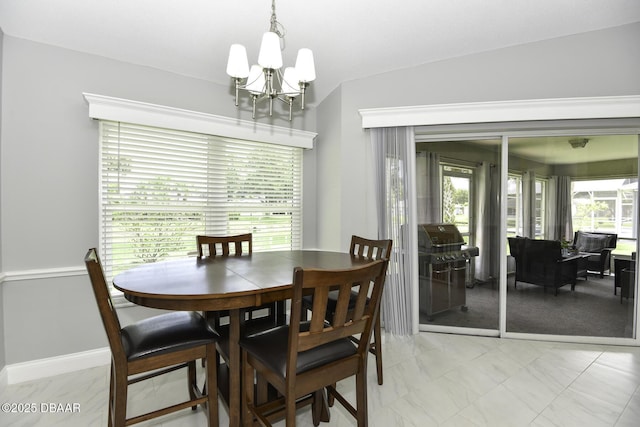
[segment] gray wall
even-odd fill
[[[340,127],[338,138],[323,141],[323,149],[337,154],[331,163],[319,162],[318,177],[339,173],[340,193],[332,194],[332,188],[318,188],[318,200],[324,200],[317,215],[335,215],[332,204],[340,204],[339,223],[319,230],[318,237],[331,242],[340,241],[340,248],[348,247],[349,230],[359,230],[367,235],[377,235],[376,222],[367,217],[361,206],[371,206],[375,198],[370,182],[370,161],[359,161],[370,157],[369,134],[361,128],[361,118],[357,110],[368,108],[511,100],[603,96],[640,95],[640,23],[522,45],[456,58],[343,83],[341,87],[340,106],[327,109],[321,120],[322,105],[319,109],[319,133],[327,131],[325,124],[337,123]]]
[[[98,123],[88,118],[88,108],[82,96],[83,91],[250,120],[250,111],[240,112],[234,105],[230,88],[149,68],[24,40],[5,35],[3,42],[2,138],[0,171],[1,269],[10,277],[2,285],[3,300],[5,363],[10,364],[107,346],[86,275],[23,280],[12,279],[24,271],[75,267],[83,268],[83,258],[87,249],[98,245]],[[295,120],[292,127],[315,130],[315,114],[312,108],[306,115]],[[148,310],[135,307],[121,310],[123,324],[149,314]],[[313,150],[305,152],[305,174],[315,174],[314,155]],[[315,225],[305,224],[305,246],[315,246]],[[314,209],[315,196],[312,184],[310,189],[304,188],[305,204]],[[277,125],[290,127],[287,119],[271,121]],[[271,122],[263,118],[260,123]]]
[[[235,110],[229,88],[152,69],[4,36],[4,46],[0,174],[1,264],[4,272],[80,266],[86,250],[98,241],[98,178],[97,123],[89,120],[81,92],[90,92],[235,117],[249,118]],[[344,83],[316,108],[292,125],[319,133],[316,149],[305,153],[305,246],[326,249],[347,249],[351,233],[376,236],[375,201],[371,179],[371,155],[367,132],[362,130],[358,108],[517,99],[640,94],[639,24],[632,25],[472,55]],[[8,281],[1,285],[3,294],[5,363],[10,364],[96,348],[107,345],[85,275],[34,280]],[[134,307],[121,310],[124,323],[148,315],[150,310]]]
[[[343,144],[339,143],[341,139],[341,101],[342,91],[340,87],[331,93],[320,105],[317,112],[318,129],[322,129],[317,138],[316,156],[319,168],[323,169],[323,173],[318,172],[317,181],[317,201],[318,207],[317,228],[318,232],[317,236],[319,247],[329,250],[340,250],[348,247],[341,244],[340,238],[343,234],[341,228],[343,224],[341,220],[343,187],[342,178],[344,174],[341,170],[355,159],[350,159],[343,154]]]

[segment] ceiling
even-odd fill
[[[598,161],[608,161],[634,158],[638,158],[638,137],[634,135],[576,135],[578,136],[510,137],[508,142],[509,153],[521,158],[549,165],[586,163]],[[501,140],[497,139],[466,141],[475,144],[497,146],[501,145]],[[581,148],[573,148],[569,141],[576,139],[587,139],[586,145]]]
[[[314,53],[318,78],[311,86],[308,102],[317,104],[341,83],[380,73],[463,55],[617,26],[640,21],[640,0],[386,0],[278,0],[276,6],[278,20],[286,29],[286,42],[283,54],[285,65],[293,65],[297,49],[308,46]],[[0,27],[6,35],[35,41],[151,67],[222,84],[231,84],[225,70],[229,46],[233,43],[243,43],[247,48],[250,62],[256,62],[261,36],[269,27],[271,0],[0,0]]]
[[[634,158],[638,158],[638,137],[634,135],[607,135],[581,136],[561,136],[529,138],[522,137],[509,139],[509,152],[522,158],[540,162],[544,164],[560,164],[583,163],[598,161],[607,161]],[[583,148],[573,148],[569,142],[576,139],[587,139],[588,141]]]

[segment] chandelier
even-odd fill
[[[249,68],[246,50],[244,46],[239,44],[233,44],[230,48],[226,72],[233,78],[235,85],[235,105],[238,106],[239,91],[243,90],[248,92],[252,100],[252,116],[255,120],[257,103],[264,100],[269,100],[269,116],[273,115],[273,102],[276,98],[289,106],[289,120],[292,120],[293,101],[300,95],[301,99],[301,110],[304,110],[305,102],[305,93],[310,83],[316,78],[313,54],[310,49],[303,48],[298,51],[295,67],[287,67],[281,72],[283,66],[281,40],[284,45],[285,28],[277,21],[275,9],[275,0],[272,0],[272,10],[270,22],[270,29],[263,36],[258,58],[258,64]]]

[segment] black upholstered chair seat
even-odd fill
[[[121,330],[121,337],[126,356],[129,361],[204,345],[218,339],[218,335],[212,328],[208,327],[205,318],[198,313],[192,312],[176,312],[161,315],[146,319],[125,327]]]
[[[285,374],[288,350],[289,326],[284,325],[265,331],[243,337],[240,341],[241,347],[249,352],[273,371],[279,373],[283,378]],[[357,349],[350,339],[346,338],[331,342],[298,354],[296,371],[299,374],[341,359],[357,354]],[[308,330],[309,324],[302,323],[300,331]]]
[[[242,335],[247,336],[258,332],[267,330],[277,326],[276,321],[272,316],[266,316],[265,317],[257,318],[251,320],[247,320],[242,326]],[[217,342],[218,349],[220,354],[227,355],[229,354],[229,324],[224,324],[217,327],[216,330],[219,335]]]

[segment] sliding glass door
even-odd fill
[[[416,184],[419,232],[419,317],[421,330],[461,332],[486,335],[519,334],[615,338],[635,338],[636,257],[638,228],[638,135],[580,134],[574,131],[561,135],[555,129],[552,136],[538,131],[535,136],[526,136],[521,130],[506,136],[481,137],[418,137],[416,145]],[[453,225],[464,243],[461,247],[449,246],[437,229],[422,226],[435,224]]]
[[[509,181],[507,231],[510,265],[507,282],[506,331],[532,334],[632,338],[634,334],[633,316],[635,303],[635,261],[638,209],[638,139],[636,135],[570,135],[548,137],[513,137],[508,139],[508,159]]]

